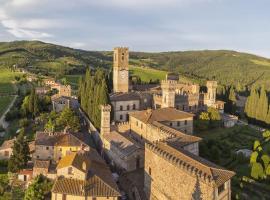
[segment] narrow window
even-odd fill
[[[187,120],[185,120],[185,125],[187,125]]]
[[[123,110],[123,106],[121,104],[120,109],[121,112]]]
[[[183,112],[185,110],[185,106],[183,104],[182,108]]]
[[[222,185],[218,187],[218,195],[220,195],[225,189],[225,185],[223,183]]]
[[[49,147],[46,147],[46,150],[49,150]]]
[[[138,126],[138,121],[136,121],[136,126]]]
[[[133,110],[137,109],[136,108],[136,105],[134,103],[133,105]]]
[[[178,121],[177,124],[178,128],[180,125],[180,121]]]
[[[120,119],[121,121],[123,117],[121,116],[123,115],[120,115]]]
[[[131,109],[130,108],[129,104],[128,106],[127,104],[127,110]]]
[[[173,126],[172,122],[170,122],[170,126]]]
[[[68,174],[71,175],[73,174],[73,169],[74,168],[70,167],[68,169]]]
[[[149,174],[151,177],[151,168],[149,166]]]

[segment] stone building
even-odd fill
[[[110,105],[101,106],[101,130],[100,135],[103,147],[103,152],[116,167],[125,171],[132,171],[144,167],[144,143],[147,141],[166,140],[170,143],[198,155],[199,154],[198,143],[201,139],[191,135],[193,130],[193,116],[192,114],[177,110],[174,108],[164,108],[155,110],[149,109],[148,110],[131,112],[130,115],[129,122],[122,123],[115,125],[111,125],[110,120],[110,113],[111,109]]]
[[[76,152],[82,150],[89,150],[90,146],[88,142],[89,141],[90,141],[89,137],[91,137],[87,134],[81,133],[80,132],[76,133],[64,132],[54,133],[38,132],[36,133],[35,146],[35,151],[33,157],[34,161],[35,159],[44,160],[50,160],[56,162],[57,162],[63,157],[72,152]]]
[[[184,111],[194,113],[207,109],[207,107],[213,107],[217,109],[221,112],[223,112],[224,106],[224,102],[216,100],[217,81],[207,81],[206,85],[207,89],[207,93],[200,92],[200,86],[197,84],[183,82],[180,80],[178,75],[173,75],[169,74],[166,76],[166,80],[162,80],[160,85],[155,85],[147,84],[143,86],[134,86],[129,83],[129,52],[128,48],[122,47],[114,48],[113,61],[113,93],[109,95],[113,108],[114,121],[119,122],[129,121],[129,112],[134,111],[143,110],[149,108],[155,108],[153,109],[171,107]]]
[[[123,124],[116,126],[111,126],[110,119],[111,105],[107,105],[105,106],[101,106],[102,117],[101,118],[101,129],[100,136],[102,141],[103,153],[106,159],[110,161],[112,165],[116,166],[120,170],[128,171],[132,171],[143,167],[144,163],[144,151],[142,146],[137,142],[130,137],[128,137],[129,131],[129,124]]]
[[[64,96],[67,97],[71,97],[71,94],[72,90],[70,85],[63,85],[59,83],[55,83],[57,84],[51,85],[51,88],[52,90],[55,89],[59,92],[53,96],[58,97]]]
[[[5,140],[1,146],[0,149],[0,160],[5,160],[9,159],[12,154],[12,150],[13,152],[12,148],[14,144],[15,138],[10,140]]]
[[[230,179],[234,176],[234,172],[222,168],[202,158],[183,149],[179,148],[176,149],[173,145],[165,142],[156,142],[154,143],[147,143],[145,149],[145,173],[144,188],[147,199],[160,200],[166,199],[177,200],[181,199],[182,200],[198,199],[207,200],[231,200],[231,184]]]
[[[62,96],[57,96],[53,98],[52,99],[53,110],[57,112],[61,112],[63,109],[67,107],[68,108],[75,110],[79,108],[79,104],[78,99],[72,97]]]
[[[199,156],[199,143],[202,139],[192,135],[193,129],[193,114],[178,110],[175,108],[168,107],[157,109],[151,109],[139,111],[134,111],[129,113],[129,121],[124,123],[114,124],[110,122],[110,117],[111,105],[101,106],[101,130],[100,134],[103,147],[102,153],[109,158],[109,161],[119,169],[129,172],[144,167],[145,174],[144,175],[144,189],[147,199],[159,200],[168,199],[176,200],[181,199],[191,199],[196,196],[206,200],[211,199],[230,199],[231,195],[230,180],[235,173],[224,169],[200,157]]]
[[[56,165],[51,162],[51,160],[42,160],[36,159],[35,161],[34,159],[33,173],[33,177],[35,177],[41,174],[46,177],[53,180],[56,178]]]
[[[57,166],[57,175],[58,177],[55,182],[52,189],[52,200],[84,200],[88,199],[97,200],[103,200],[107,199],[112,200],[117,200],[120,195],[119,189],[113,179],[111,172],[109,168],[103,160],[94,149],[91,149],[87,152],[83,151],[79,152],[73,152],[66,156],[61,159]]]

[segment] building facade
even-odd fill
[[[66,156],[61,159],[57,166],[57,175],[58,177],[55,182],[52,189],[52,200],[84,200],[88,199],[95,200],[103,200],[107,199],[112,200],[117,200],[120,195],[119,189],[118,188],[112,177],[110,169],[94,149],[90,149],[89,151],[74,152]]]

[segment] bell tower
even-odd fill
[[[114,47],[113,64],[113,92],[120,92],[125,93],[129,91],[129,70],[128,66],[129,62],[129,52],[128,48],[124,47],[116,47],[115,49]]]

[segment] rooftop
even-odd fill
[[[89,136],[88,136],[84,133],[79,132],[75,133],[56,133],[53,135],[49,135],[48,133],[44,132],[37,132],[36,135],[35,145],[54,146],[78,146],[85,145],[89,146],[88,141],[90,141]]]
[[[92,148],[88,151],[72,152],[68,155],[61,159],[56,169],[60,169],[66,167],[73,166],[82,171],[88,174],[87,175],[85,180],[78,179],[62,178],[57,179],[52,189],[52,192],[68,194],[78,196],[106,196],[104,197],[111,196],[119,196],[119,192],[118,188],[116,184],[113,180],[111,172],[107,165],[99,155],[95,149]]]
[[[134,152],[135,151],[141,148],[141,147],[134,142],[130,137],[125,137],[124,134],[122,134],[116,131],[112,131],[108,134],[104,134],[104,136],[103,136],[106,141],[110,142],[110,144],[116,147],[120,150],[123,155],[123,156],[127,156]]]
[[[139,120],[145,123],[151,123],[155,121],[161,122],[162,121],[170,121],[182,119],[185,119],[193,117],[194,115],[189,113],[178,110],[174,108],[162,108],[154,110],[151,109],[139,111],[137,111],[129,113],[130,116],[134,117]]]

